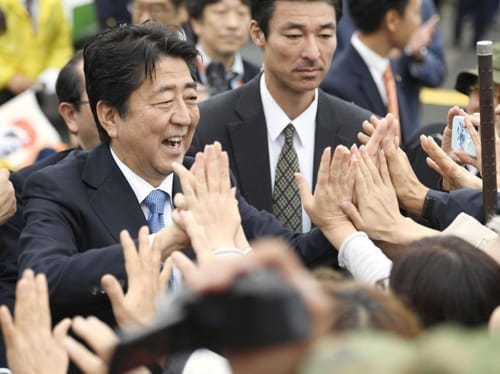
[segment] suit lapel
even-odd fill
[[[342,134],[342,126],[346,125],[336,112],[334,102],[330,101],[328,95],[320,89],[318,95],[318,106],[316,120],[315,145],[314,152],[313,177],[313,190],[317,180],[317,174],[322,153],[325,148],[329,146],[331,147],[333,152],[338,145],[346,143],[346,140],[339,134]]]
[[[235,160],[233,164],[234,172],[240,182],[240,189],[243,196],[257,208],[271,211],[272,207],[272,193],[270,172],[266,123],[262,107],[259,87],[260,75],[241,88],[242,92],[239,101],[236,105],[235,112],[239,119],[227,125],[229,137],[231,142]],[[250,188],[244,190],[244,186],[253,186]]]
[[[359,88],[359,92],[365,99],[368,104],[367,106],[362,103],[355,103],[362,107],[369,108],[375,113],[382,115],[386,113],[387,109],[370,72],[365,62],[351,44],[349,48],[352,56],[349,60],[351,61],[353,67],[352,70],[356,77],[357,82],[356,83]]]
[[[145,217],[133,191],[123,175],[112,158],[108,146],[104,145],[100,145],[90,152],[89,156],[82,173],[82,179],[89,187],[89,202],[104,227],[106,227],[116,241],[119,242],[119,234],[121,230],[127,229],[134,238],[140,227],[147,224]]]

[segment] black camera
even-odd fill
[[[176,294],[167,296],[161,303],[154,325],[133,333],[120,333],[120,341],[113,355],[110,367],[110,373],[121,373],[139,366],[153,364],[163,357],[176,353],[193,351],[200,348],[206,348],[219,353],[248,350],[305,340],[310,334],[312,322],[297,290],[293,288],[274,270],[262,269],[236,279],[232,287],[222,292],[199,295],[187,290],[183,290]]]

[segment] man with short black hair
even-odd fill
[[[305,177],[311,189],[315,184],[322,151],[329,146],[333,148],[340,144],[350,146],[355,143],[363,121],[369,118],[370,112],[327,94],[318,88],[329,69],[336,46],[336,26],[342,12],[341,2],[337,0],[253,0],[252,5],[252,20],[250,24],[250,31],[253,41],[263,51],[263,72],[247,84],[233,91],[214,97],[200,105],[201,118],[192,147],[194,153],[217,139],[228,153],[231,169],[235,175],[241,193],[253,206],[274,213],[288,228],[306,233],[311,227],[311,221],[302,208],[294,180],[294,172],[300,171]]]
[[[240,55],[240,51],[247,42],[249,37],[248,30],[248,25],[250,21],[250,0],[188,0],[189,21],[195,37],[195,41],[202,58],[198,65],[200,79],[203,84],[207,86],[211,95],[239,87],[253,78],[259,72],[259,68],[246,60]]]
[[[352,36],[350,45],[344,48],[341,54],[335,58],[329,76],[329,82],[324,82],[322,86],[328,86],[328,92],[345,100],[350,101],[380,116],[384,116],[391,111],[400,121],[401,129],[400,136],[406,141],[418,125],[414,123],[415,118],[410,118],[411,112],[408,108],[407,100],[401,87],[401,82],[396,79],[397,71],[389,59],[391,52],[395,49],[403,51],[414,32],[421,23],[421,0],[349,0],[348,4],[349,12],[357,30]]]

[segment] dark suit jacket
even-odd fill
[[[422,218],[432,227],[439,230],[443,230],[462,212],[463,212],[475,218],[482,223],[485,224],[483,208],[483,195],[482,190],[466,189],[459,189],[448,192],[435,190],[430,189],[425,200],[422,213]],[[496,214],[500,214],[500,194],[497,194],[497,205]]]
[[[254,77],[258,75],[260,71],[259,67],[244,59],[242,59],[243,61],[244,71],[243,78],[243,82],[246,83],[253,79]]]
[[[432,37],[431,43],[427,46],[428,52],[422,61],[417,63],[410,58],[406,53],[402,53],[401,57],[392,61],[395,67],[394,71],[401,75],[401,88],[405,93],[407,103],[406,116],[412,120],[416,127],[412,130],[417,130],[417,126],[426,125],[420,121],[420,91],[423,86],[432,87],[436,87],[441,85],[446,77],[446,65],[444,55],[443,37],[440,25],[438,25]],[[342,17],[338,24],[337,33],[337,47],[334,59],[341,55],[341,50],[350,46],[350,40],[352,35],[356,29],[349,12],[348,1],[343,1]],[[422,22],[425,22],[434,15],[437,11],[433,0],[422,0],[421,9],[421,14]],[[335,77],[332,77],[331,84],[335,85]],[[407,138],[405,141],[412,135],[407,133]]]
[[[331,94],[353,103],[374,113],[380,116],[385,116],[387,113],[387,108],[382,99],[375,83],[367,66],[359,54],[350,43],[335,59],[330,70],[321,85],[322,89]],[[408,117],[408,109],[406,97],[401,88],[401,82],[397,80],[398,72],[397,67],[391,63],[396,82],[398,99],[400,120],[402,131],[403,139],[407,139],[417,126],[412,119]]]
[[[20,270],[31,268],[47,275],[53,317],[55,321],[68,316],[93,314],[111,324],[115,323],[109,304],[100,287],[100,278],[107,273],[113,274],[125,285],[126,278],[122,250],[119,244],[119,232],[125,228],[134,236],[147,222],[131,188],[115,163],[107,146],[101,145],[89,152],[76,151],[57,164],[40,170],[26,180],[24,192],[26,226],[20,237],[21,253],[19,257]],[[249,239],[270,235],[282,236],[289,240],[302,257],[313,262],[334,256],[334,250],[318,229],[304,235],[290,233],[268,213],[258,211],[237,194],[243,227]],[[179,180],[174,176],[173,193],[180,191]],[[185,164],[189,167],[193,160],[186,157]]]
[[[272,188],[269,161],[266,120],[263,111],[259,85],[260,75],[250,82],[239,88],[212,98],[200,104],[200,122],[196,131],[190,154],[202,150],[204,145],[219,141],[224,149],[228,152],[231,169],[236,179],[240,192],[248,202],[258,209],[272,212]],[[349,146],[357,142],[357,134],[361,129],[362,121],[368,119],[371,113],[344,101],[326,94],[319,89],[316,123],[315,148],[313,174],[313,186],[316,182],[316,176],[322,152],[329,145],[332,149],[341,144]]]

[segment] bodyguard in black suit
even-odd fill
[[[309,175],[310,188],[315,185],[317,172],[322,151],[327,146],[334,148],[340,144],[350,146],[355,143],[363,121],[369,119],[370,113],[354,105],[328,95],[317,88],[328,71],[336,45],[336,24],[341,15],[342,8],[338,0],[306,2],[299,6],[294,1],[252,1],[252,18],[250,29],[253,41],[263,52],[264,72],[242,87],[204,102],[200,106],[201,119],[193,142],[192,153],[201,150],[203,146],[216,140],[221,142],[224,150],[228,152],[231,167],[241,192],[247,201],[257,208],[272,211],[274,161],[269,150],[270,145],[269,134],[275,129],[271,126],[285,127],[289,122],[297,128],[294,141],[304,144],[304,139],[296,133],[313,133],[305,147],[305,152],[298,154],[299,163],[307,170],[300,170]],[[281,133],[275,143],[285,136]]]
[[[184,154],[189,147],[199,118],[194,77],[196,49],[155,21],[140,25],[123,27],[100,34],[84,49],[85,71],[88,95],[103,144],[89,152],[84,151],[74,152],[56,165],[45,168],[35,173],[26,181],[24,192],[26,226],[21,235],[20,244],[22,252],[19,258],[20,270],[31,268],[47,275],[52,310],[55,321],[65,316],[93,314],[113,325],[114,321],[108,301],[100,286],[100,278],[107,273],[113,274],[125,285],[126,281],[122,251],[119,242],[119,232],[125,228],[133,235],[145,224],[150,213],[143,202],[152,190],[160,190],[172,197],[180,190],[177,179],[172,175],[172,162],[182,162],[189,167],[191,160],[184,158]],[[310,264],[334,256],[334,250],[317,228],[306,234],[295,234],[285,229],[270,214],[258,211],[237,194],[244,231],[249,239],[270,235],[278,235],[290,241],[304,260]],[[175,224],[162,229],[155,234],[161,245],[163,259],[174,250],[185,249],[188,244],[186,236]],[[173,206],[166,203],[162,214],[168,222]]]
[[[228,153],[231,168],[241,193],[249,203],[258,209],[272,212],[272,188],[269,161],[266,120],[264,115],[260,93],[261,76],[259,75],[243,87],[210,99],[200,104],[200,122],[195,134],[190,152],[192,154],[203,149],[204,145],[219,141]],[[316,177],[322,152],[328,145],[333,148],[341,144],[349,146],[357,142],[357,134],[361,129],[362,122],[370,117],[370,113],[358,107],[318,90],[318,108],[316,119],[313,177],[313,185],[316,185]]]

